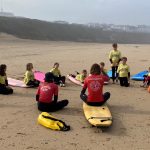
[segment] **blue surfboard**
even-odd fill
[[[148,73],[148,71],[144,70],[146,71],[139,72],[139,73],[132,76],[131,79],[134,80],[140,81],[144,80],[144,77],[142,77]]]
[[[112,70],[109,70],[107,73],[107,75],[110,77],[108,78],[112,78]]]
[[[112,70],[109,70],[107,73],[107,74],[109,77],[110,79],[112,76]]]

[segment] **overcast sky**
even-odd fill
[[[17,16],[21,16],[38,19],[51,21],[60,20],[67,21],[71,23],[91,23],[91,22],[119,24],[128,24],[132,25],[143,24],[150,25],[150,0],[3,0],[3,5],[4,11],[8,11],[12,12]]]

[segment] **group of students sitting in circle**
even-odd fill
[[[67,99],[59,101],[58,100],[58,85],[62,86],[63,88],[65,85],[65,80],[66,80],[65,76],[62,76],[60,71],[59,68],[59,63],[55,63],[53,67],[49,72],[45,74],[45,78],[43,83],[41,83],[34,78],[33,65],[32,63],[28,63],[26,66],[26,70],[24,78],[24,82],[27,86],[32,87],[38,87],[36,98],[37,104],[40,111],[50,112],[59,110],[68,105],[69,101]],[[82,84],[83,82],[83,87],[80,94],[80,98],[86,103],[89,105],[94,106],[100,106],[104,104],[110,97],[110,93],[108,92],[107,92],[103,94],[103,90],[104,82],[109,79],[108,74],[107,76],[107,71],[105,68],[105,64],[106,63],[102,62],[99,64],[96,63],[91,66],[90,73],[91,74],[87,75],[87,70],[84,69],[81,73],[77,73],[77,75],[73,75],[71,76],[77,79],[75,80],[79,80]],[[128,58],[124,57],[121,58],[121,53],[117,48],[117,44],[115,43],[112,45],[114,50],[110,51],[109,58],[111,63],[112,71],[112,79],[113,83],[118,82],[118,76],[120,81],[120,86],[124,86],[127,87],[129,86],[130,72],[129,66],[127,64],[127,59]],[[5,64],[1,64],[3,65],[0,65],[0,94],[5,94],[5,95],[14,93],[12,88],[8,86],[8,82],[6,72],[7,67]],[[145,77],[144,84],[150,84],[150,69],[149,67],[149,72]],[[88,89],[88,95],[84,94],[86,93],[86,89]]]

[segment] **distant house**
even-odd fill
[[[54,21],[54,23],[65,24],[70,24],[68,22],[64,21]]]
[[[7,17],[14,17],[14,14],[10,12],[5,12],[1,11],[0,14],[0,16]]]

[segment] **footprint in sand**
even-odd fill
[[[9,126],[6,125],[4,125],[0,127],[2,128],[0,129],[5,129]]]

